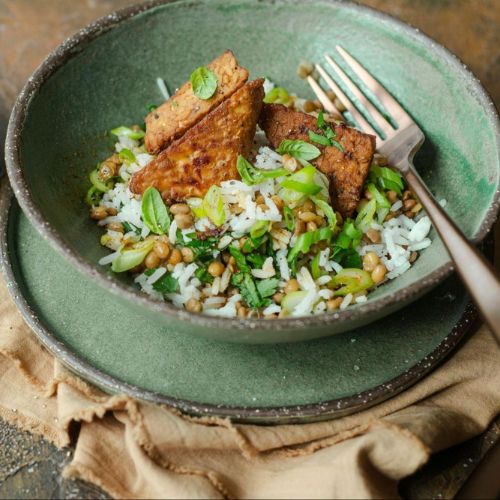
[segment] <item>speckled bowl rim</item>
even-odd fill
[[[322,402],[298,405],[280,406],[250,407],[212,404],[171,397],[158,392],[149,391],[138,386],[124,382],[96,368],[73,352],[48,329],[30,305],[23,293],[23,289],[14,270],[9,247],[10,208],[14,199],[9,184],[4,180],[0,189],[0,267],[5,277],[8,290],[13,300],[28,325],[45,347],[75,374],[89,381],[106,392],[117,394],[126,394],[137,399],[170,407],[190,415],[230,418],[234,422],[269,425],[307,423],[342,417],[374,406],[404,391],[417,382],[443,362],[461,343],[465,336],[472,332],[477,323],[478,316],[477,311],[471,303],[467,304],[459,320],[453,327],[451,331],[438,345],[434,350],[404,372],[384,383],[356,394]]]
[[[22,127],[31,98],[52,74],[94,39],[137,14],[165,4],[184,3],[184,0],[155,0],[124,8],[101,18],[80,30],[53,51],[30,77],[18,96],[9,121],[5,149],[7,172],[16,197],[22,209],[39,233],[77,269],[111,292],[151,311],[169,316],[198,327],[223,330],[250,331],[257,329],[267,331],[290,331],[314,328],[326,327],[334,323],[350,321],[385,308],[390,309],[400,303],[415,299],[439,283],[452,272],[453,266],[450,261],[442,265],[425,278],[421,278],[411,285],[380,298],[338,312],[302,318],[285,318],[270,322],[264,319],[221,318],[187,312],[167,302],[155,301],[135,288],[99,271],[96,265],[90,264],[68,246],[44,217],[35,204],[23,176],[20,156]],[[497,149],[500,157],[500,123],[494,103],[473,73],[454,55],[431,38],[405,23],[379,11],[344,0],[326,0],[326,2],[368,14],[378,19],[395,24],[409,37],[422,43],[464,74],[465,79],[475,90],[480,102],[496,133]],[[492,202],[477,232],[472,239],[475,243],[481,241],[491,228],[496,219],[500,205],[500,189],[496,190]],[[258,0],[262,3],[277,3],[276,0]],[[205,3],[204,0],[197,0],[189,4]],[[290,7],[294,3],[287,0],[286,4]],[[238,342],[237,332],[232,340]],[[305,0],[313,3],[324,0]]]

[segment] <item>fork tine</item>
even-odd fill
[[[349,99],[337,85],[327,72],[323,68],[320,64],[316,64],[315,66],[318,71],[327,84],[350,113],[356,121],[363,131],[375,135],[379,138],[379,135],[373,128],[365,119]]]
[[[307,81],[323,106],[326,111],[331,114],[337,119],[343,119],[342,115],[331,101],[315,79],[308,75]]]
[[[347,87],[365,108],[387,138],[394,133],[393,129],[389,123],[384,118],[381,114],[350,79],[342,69],[329,55],[325,55],[326,60],[332,68],[341,78]]]
[[[414,123],[411,118],[401,106],[385,88],[354,58],[344,49],[337,44],[336,49],[355,73],[363,82],[366,86],[389,112],[399,127],[402,125],[407,125]]]

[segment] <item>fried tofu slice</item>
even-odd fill
[[[180,137],[189,129],[227,98],[244,85],[248,78],[249,74],[247,70],[239,66],[232,52],[228,50],[206,66],[216,74],[218,81],[217,89],[210,99],[204,100],[195,96],[190,81],[186,82],[173,96],[147,116],[145,120],[146,126],[145,144],[148,151],[152,154],[156,154],[166,147],[174,140]]]
[[[375,151],[375,136],[365,134],[344,124],[332,124],[332,128],[336,134],[336,140],[343,146],[344,152],[335,147],[315,145],[320,149],[322,154],[313,163],[330,179],[330,192],[333,205],[345,217],[352,216],[360,200],[362,191]],[[265,104],[260,117],[259,124],[264,131],[273,148],[277,148],[283,139],[300,140],[311,142],[308,135],[309,130],[320,133],[314,116],[299,112],[278,104]]]
[[[162,152],[143,169],[134,174],[130,184],[130,189],[133,193],[142,194],[148,187],[152,186],[159,190],[167,205],[191,197],[202,197],[212,185],[218,185],[224,181],[239,178],[236,164],[238,155],[247,156],[251,150],[264,95],[262,78],[246,84],[179,139]]]

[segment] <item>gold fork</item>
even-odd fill
[[[363,132],[375,135],[377,139],[377,150],[388,159],[388,163],[399,170],[427,212],[455,264],[456,269],[474,300],[484,319],[500,344],[500,282],[492,267],[468,240],[437,202],[416,171],[412,163],[413,158],[425,139],[424,134],[413,120],[392,96],[369,72],[342,47],[335,46],[338,53],[391,116],[396,128],[387,120],[332,58],[326,54],[326,60],[331,69],[344,83],[363,107],[382,133],[383,137],[371,126],[333,79],[319,63],[315,65],[320,75],[355,120]],[[338,114],[337,109],[315,79],[309,76],[307,81],[327,112]]]

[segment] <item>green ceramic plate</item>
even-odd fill
[[[110,294],[83,277],[46,243],[23,215],[15,202],[9,210],[9,194],[5,188],[0,203],[0,256],[10,291],[25,318],[42,342],[71,369],[108,391],[127,393],[139,398],[168,404],[190,413],[229,416],[236,420],[266,423],[309,421],[340,416],[366,408],[392,396],[415,382],[441,362],[467,332],[474,316],[463,289],[455,278],[450,278],[428,295],[402,310],[368,326],[351,332],[305,343],[270,345],[249,345],[224,343],[189,337],[171,327],[158,327],[126,305],[115,302]]]
[[[97,161],[108,156],[113,142],[105,132],[120,124],[141,122],[148,104],[162,101],[155,80],[161,75],[172,90],[181,84],[196,66],[204,64],[227,48],[232,48],[242,65],[250,68],[252,77],[266,75],[299,95],[311,95],[305,83],[295,75],[300,60],[319,61],[339,43],[367,66],[409,111],[426,134],[425,145],[416,159],[418,169],[438,199],[448,199],[447,210],[469,238],[482,239],[497,215],[499,192],[498,122],[494,107],[475,78],[451,54],[419,32],[387,16],[347,2],[291,0],[182,0],[139,5],[102,19],[82,31],[58,48],[29,80],[14,109],[6,141],[8,173],[21,206],[38,231],[54,245],[70,262],[94,283],[88,287],[88,300],[101,294],[98,283],[114,294],[110,299],[118,310],[131,306],[138,320],[155,323],[159,331],[169,326],[191,338],[198,335],[236,342],[288,342],[330,335],[361,326],[390,313],[424,294],[451,272],[450,260],[440,241],[436,239],[407,273],[375,291],[367,302],[330,315],[274,321],[214,318],[185,312],[169,304],[157,303],[138,293],[125,278],[111,277],[96,263],[107,251],[98,244],[100,231],[88,217],[82,198],[88,187],[87,174]],[[65,283],[67,297],[80,302],[75,281]],[[155,339],[141,336],[143,349],[153,349]],[[437,315],[440,305],[428,303]],[[52,278],[40,276],[42,283]]]

